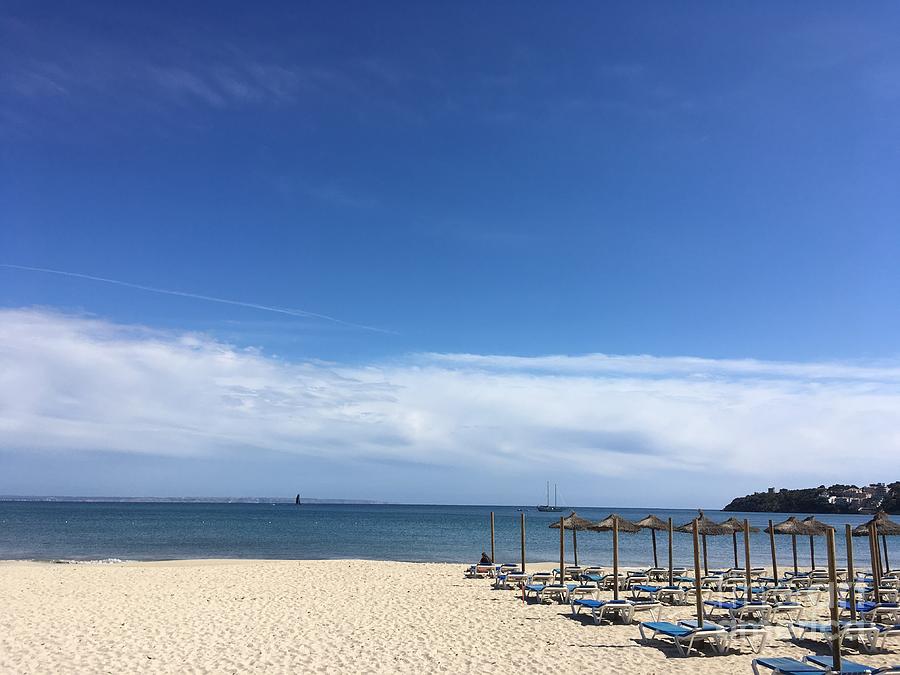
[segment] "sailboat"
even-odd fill
[[[545,505],[539,505],[536,507],[538,511],[547,512],[557,512],[562,511],[562,508],[557,505],[557,486],[558,485],[554,484],[554,504],[550,506],[549,493],[549,480],[547,483],[547,499]]]

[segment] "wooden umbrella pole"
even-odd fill
[[[695,585],[695,596],[698,627],[703,628],[703,620],[702,601],[700,589],[700,563],[698,533],[698,521],[695,519],[692,526],[694,563]]]
[[[618,574],[618,518],[614,516],[613,521],[613,584],[614,600],[618,600],[619,583]]]
[[[491,554],[491,559],[492,563],[496,563],[495,552],[495,530],[494,513],[492,510],[490,513],[490,532]]]
[[[815,555],[814,538],[815,537],[811,536],[809,537],[810,547],[811,571],[816,569]]]
[[[747,602],[752,602],[752,585],[750,561],[749,531],[749,521],[745,518],[743,527],[744,535],[745,563],[745,574],[747,587],[746,596]]]
[[[577,527],[573,527],[573,542],[574,564],[577,568],[578,565],[578,561],[577,538]]]
[[[520,522],[521,544],[521,570],[524,574],[525,571],[526,561],[525,549],[526,551],[525,538],[525,516],[524,512],[520,514]]]
[[[658,568],[657,546],[656,533],[656,529],[651,529],[652,543],[653,552],[654,568]]]
[[[836,566],[835,537],[835,529],[829,528],[826,533],[828,552],[828,565],[830,596],[831,633],[833,661],[832,672],[841,672],[841,642],[839,616],[839,609]]]
[[[778,571],[776,550],[773,523],[771,518],[768,522],[769,526],[769,535],[773,575],[775,585],[777,586],[779,582],[779,575]]]
[[[888,548],[886,535],[882,533],[882,539],[884,555],[884,570],[890,574],[891,570],[888,554]]]
[[[735,569],[739,567],[738,556],[737,533],[736,531],[732,532],[733,540],[734,565]]]
[[[873,583],[875,595],[875,599],[877,603],[881,603],[880,592],[880,581],[878,573],[878,562],[877,541],[875,540],[874,529],[874,525],[870,524],[868,528],[869,536],[870,559],[872,570]]]
[[[674,530],[672,517],[668,518],[668,559],[669,575],[668,580],[670,586],[674,585],[673,570],[673,532]]]
[[[796,535],[792,534],[792,543],[793,563],[793,567],[795,576],[799,573],[798,566],[798,561],[797,544]]]
[[[878,542],[878,527],[876,523],[873,523],[873,534],[876,552],[876,555],[878,559],[878,574],[879,586],[881,585],[882,579],[884,575],[884,567],[882,563],[881,554],[880,548]]]
[[[852,529],[850,524],[845,524],[845,532],[847,552],[847,569],[849,588],[849,598],[851,621],[857,621],[856,606],[855,578],[853,554]]]
[[[559,572],[560,584],[564,584],[565,579],[564,578],[564,519],[561,515],[560,520],[560,567]]]
[[[707,539],[705,533],[702,537],[703,561],[703,570],[705,575],[708,575],[709,571],[708,562]]]

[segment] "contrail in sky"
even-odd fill
[[[194,299],[276,313],[301,318],[313,318],[363,330],[395,335],[394,331],[347,321],[326,315],[302,310],[278,307],[228,299],[181,291],[165,289],[118,280],[62,270],[11,264],[0,263],[1,268],[44,273],[99,282],[155,293]]]

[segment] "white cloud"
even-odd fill
[[[69,453],[98,450],[183,457],[267,451],[323,456],[340,461],[359,459],[404,461],[496,471],[559,467],[577,473],[621,476],[634,481],[710,472],[722,481],[739,476],[764,486],[766,476],[808,474],[811,482],[896,477],[900,464],[900,369],[896,364],[784,363],[639,356],[522,357],[423,354],[361,366],[279,360],[254,350],[240,349],[199,334],[176,334],[40,309],[0,310],[0,450],[23,452],[55,451]]]

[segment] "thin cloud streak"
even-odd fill
[[[270,312],[301,318],[315,318],[353,328],[386,334],[396,334],[396,332],[385,329],[347,321],[327,315],[303,310],[286,308],[234,300],[194,293],[155,287],[75,272],[46,268],[0,263],[0,268],[35,272],[88,280],[160,294],[200,300]]]

